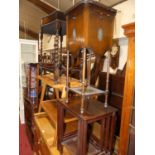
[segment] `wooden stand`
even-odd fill
[[[27,86],[24,90],[24,110],[25,118],[26,132],[30,143],[32,148],[33,148],[34,142],[34,125],[33,123],[34,113],[37,112],[38,108],[38,90],[39,92],[37,76],[39,73],[39,64],[37,63],[31,63],[27,65],[26,77],[27,79]],[[32,75],[32,70],[34,71]]]
[[[63,37],[66,33],[66,25],[65,16],[63,12],[57,11],[55,11],[53,12],[47,16],[42,18],[41,21],[41,34],[39,39],[40,55],[40,62],[42,73],[44,74],[47,72],[45,71],[51,72],[55,72],[55,81],[56,83],[59,77],[59,73],[61,76],[62,70],[62,63],[61,65],[62,59],[62,47]],[[46,49],[48,50],[43,49],[43,38],[44,34],[47,34],[51,36],[52,38],[52,35],[55,35],[54,44],[54,49]],[[44,57],[48,57],[48,61],[47,59],[45,63]],[[48,54],[45,53],[49,52],[48,53]]]
[[[78,119],[78,126],[77,145],[77,151],[76,155],[85,155],[87,154],[88,146],[88,137],[89,139],[88,132],[88,125],[98,121],[101,121],[101,127],[100,138],[101,136],[100,143],[100,152],[106,151],[111,153],[112,152],[113,140],[114,136],[115,120],[116,119],[115,115],[117,110],[113,107],[109,106],[106,108],[103,107],[103,103],[100,102],[95,100],[85,100],[83,104],[84,104],[84,110],[82,114],[81,113],[81,101],[82,103],[81,97],[73,97],[75,98],[70,98],[68,103],[66,105],[66,103],[62,101],[58,101],[58,114],[59,112],[58,119],[58,126],[57,133],[58,139],[57,146],[58,144],[58,149],[61,153],[63,152],[62,143],[63,142],[65,141],[64,136],[64,117],[65,111],[69,112],[72,115]]]

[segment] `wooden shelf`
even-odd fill
[[[35,122],[37,126],[37,127],[39,130],[39,132],[41,136],[39,139],[39,143],[45,144],[46,145],[48,150],[48,154],[53,155],[60,155],[59,151],[57,149],[55,141],[56,130],[55,129],[52,125],[50,121],[50,120],[45,112],[41,112],[43,113],[39,113],[35,114]],[[66,147],[64,147],[64,151],[63,155],[71,155],[69,151],[68,151]]]
[[[57,126],[57,100],[53,99],[53,100],[42,101],[41,104],[42,107],[44,111],[45,111],[54,127],[55,127],[56,130]],[[72,132],[76,132],[77,130],[77,118],[74,117],[68,113],[65,114],[65,118],[64,122],[66,123],[66,128],[65,132],[66,130],[65,134],[72,133]]]
[[[73,138],[67,141],[63,142],[63,146],[67,148],[67,150],[70,150],[71,155],[75,155],[77,151],[77,138]],[[93,146],[90,142],[88,146],[88,151],[87,155],[90,155],[101,154],[105,151],[100,151],[100,150],[95,148],[94,145]]]

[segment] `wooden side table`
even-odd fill
[[[98,121],[102,122],[101,123],[100,142],[100,148],[101,152],[103,151],[110,152],[111,154],[112,150],[113,142],[115,125],[116,117],[116,108],[109,106],[105,109],[103,103],[99,101],[90,99],[84,100],[84,105],[83,103],[84,111],[83,113],[81,113],[81,106],[82,98],[80,97],[72,97],[74,98],[70,98],[68,103],[66,103],[62,101],[58,101],[58,120],[57,137],[58,135],[57,144],[58,149],[62,154],[63,152],[62,142],[66,141],[65,140],[64,137],[64,117],[65,111],[69,112],[70,113],[75,117],[77,117],[78,121],[77,150],[77,155],[85,155],[87,154],[88,144],[87,146],[88,140],[88,125]]]

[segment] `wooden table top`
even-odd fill
[[[45,83],[50,86],[54,88],[64,88],[65,85],[66,87],[66,76],[64,75],[62,75],[59,79],[58,83],[56,83],[54,82],[54,78],[53,73],[49,73],[51,74],[41,75],[43,76],[39,75],[37,78],[43,82],[44,83]],[[82,85],[79,80],[78,80],[74,78],[69,77],[70,85],[70,87],[74,88],[75,87],[80,87]]]
[[[52,123],[55,123],[53,124],[56,129],[57,125],[57,105],[58,101],[54,99],[52,100],[43,101],[41,102],[43,110],[45,111]],[[64,122],[69,124],[66,125],[66,132],[72,132],[76,130],[77,128],[77,118],[73,117],[73,116],[66,112],[65,115]]]
[[[96,100],[89,98],[91,99],[85,99],[83,103],[84,111],[85,112],[81,113],[82,97],[78,96],[79,97],[75,97],[69,98],[69,102],[68,103],[64,103],[66,102],[62,100],[63,101],[58,101],[58,102],[75,116],[81,119],[87,120],[91,119],[95,119],[99,117],[103,117],[101,116],[106,115],[113,113],[114,113],[118,110],[117,109],[111,106],[109,106],[106,108],[104,108],[104,103],[100,102],[101,101]]]

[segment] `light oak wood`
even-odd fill
[[[47,115],[49,119],[55,130],[56,131],[57,131],[57,117],[58,117],[57,110],[57,100],[62,100],[61,98],[66,98],[66,89],[65,91],[66,83],[66,78],[65,76],[61,76],[57,84],[54,81],[53,74],[49,73],[51,74],[44,75],[42,76],[38,76],[38,80],[41,80],[43,85],[42,91],[41,94],[41,98],[39,106],[39,111],[37,112],[41,112],[42,108]],[[75,135],[77,132],[77,118],[74,117],[69,115],[70,114],[66,113],[64,121],[65,125],[65,136],[63,137],[67,138],[69,136]],[[49,86],[54,88],[56,95],[56,99],[50,100],[48,100],[44,101],[44,98],[46,86]],[[70,87],[77,87],[81,86],[81,84],[77,79],[71,78],[70,79]],[[56,133],[55,131],[54,136],[53,145],[57,146],[57,140],[56,142],[57,136],[57,132]],[[61,97],[59,97],[59,93],[61,90],[62,94]]]
[[[135,23],[130,23],[132,24],[125,25],[123,26],[124,32],[124,33],[128,38],[128,55],[126,69],[125,81],[124,90],[124,95],[122,108],[121,125],[120,134],[119,151],[119,155],[125,155],[127,154],[129,135],[129,125],[131,114],[133,99],[134,95],[135,81]]]
[[[54,88],[56,94],[56,98],[58,99],[62,98],[66,98],[66,89],[65,91],[66,83],[66,76],[61,76],[57,84],[54,81],[54,77],[53,73],[49,73],[51,74],[42,75],[44,76],[39,75],[37,78],[42,81],[43,86],[41,94],[40,105],[39,103],[39,108],[38,112],[42,111],[41,110],[41,108],[42,104],[41,104],[44,98],[46,86],[50,86],[50,87]],[[81,85],[80,81],[76,79],[72,78],[70,78],[70,87],[72,88],[76,87],[80,87]],[[63,92],[62,93],[61,97],[59,96],[59,92]]]
[[[52,125],[50,121],[50,120],[45,112],[41,113],[39,113],[35,114],[34,120],[35,120],[36,127],[38,130],[39,134],[34,136],[38,136],[39,139],[38,142],[41,146],[40,148],[44,148],[43,147],[45,148],[39,152],[41,152],[41,155],[60,155],[59,151],[57,149],[55,142],[55,137],[56,139],[55,135],[56,131],[54,127]],[[70,155],[70,153],[68,149],[64,146],[64,151],[63,155]],[[37,150],[38,152],[40,151],[38,150]]]
[[[41,106],[42,108],[49,118],[49,119],[55,130],[55,131],[57,131],[57,125],[58,127],[57,122],[58,122],[57,119],[58,115],[57,108],[57,100],[53,99],[53,100],[42,101],[41,104]],[[64,122],[66,126],[65,129],[65,135],[69,135],[74,134],[77,132],[77,119],[78,118],[74,117],[68,113],[65,114]],[[53,142],[56,146],[57,140],[57,132],[56,132],[54,134],[54,142]]]
[[[43,101],[42,104],[41,102],[43,110],[45,111],[56,127],[57,123],[57,100],[54,99],[52,100]],[[68,113],[66,113],[64,122],[66,123],[70,123],[69,122],[77,120],[77,119]]]
[[[43,82],[42,85],[43,83],[41,94],[39,107],[38,111],[40,112],[41,110],[41,104],[40,106],[41,102],[42,101],[43,101],[45,93],[46,87],[46,83]]]

